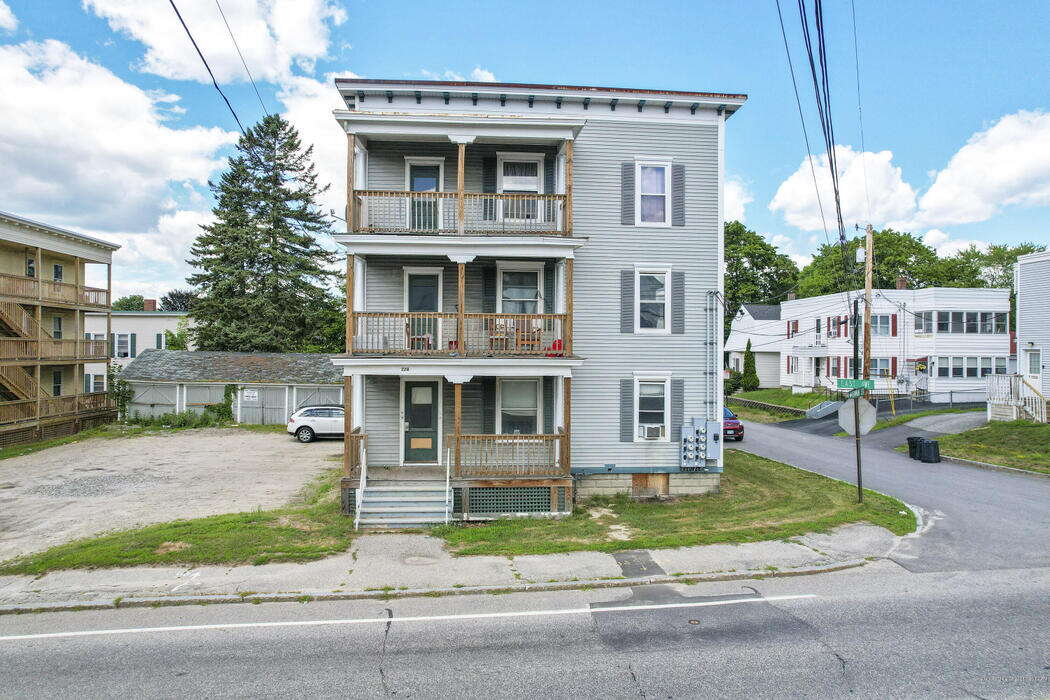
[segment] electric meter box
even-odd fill
[[[682,471],[691,471],[709,473],[722,473],[722,421],[707,421],[701,418],[693,418],[690,422],[686,422],[681,426],[680,445],[680,467]]]

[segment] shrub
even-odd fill
[[[729,396],[741,389],[743,373],[731,369],[729,377],[724,379],[724,395]]]
[[[749,338],[746,346],[744,356],[744,368],[740,383],[740,387],[745,391],[753,391],[759,389],[759,381],[756,368],[754,354],[751,348],[751,342]]]

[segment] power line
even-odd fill
[[[216,6],[221,16],[240,59],[245,70],[253,87],[264,113],[269,117],[269,113],[261,96],[260,92],[248,67],[235,37],[219,2],[219,0],[215,0]]]
[[[233,116],[243,136],[245,131],[238,116],[227,97],[220,87],[209,65],[177,7],[174,0],[169,0],[170,3],[185,31],[203,63],[212,81],[214,87],[218,91],[229,110]]]
[[[866,151],[861,100],[861,92],[859,62],[859,54],[856,19],[855,0],[851,0],[851,9],[855,63],[855,70],[857,89],[857,98],[858,118],[861,148],[861,159],[868,219],[869,224],[871,221],[871,207],[868,177],[866,166]]]

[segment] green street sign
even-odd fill
[[[848,399],[863,398],[864,393],[864,389],[850,389],[846,394],[845,398]]]
[[[859,379],[841,378],[837,380],[837,389],[863,389],[872,390],[875,388],[875,384],[874,380],[868,379]]]

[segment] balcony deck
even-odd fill
[[[572,352],[566,314],[532,314],[464,313],[462,330],[459,315],[454,313],[426,312],[353,312],[351,321],[353,330],[351,355],[476,357],[563,357]]]
[[[565,214],[567,197],[563,194],[499,194],[468,192],[415,192],[380,190],[354,190],[353,232],[361,233],[432,235],[466,235],[475,236],[498,235],[571,235]]]
[[[16,337],[0,337],[0,361],[105,361],[108,356],[108,342],[104,340],[72,339],[55,339],[49,337],[39,340]]]
[[[0,273],[0,296],[14,298],[30,303],[50,302],[66,305],[100,308],[109,308],[109,294],[107,290],[93,287],[80,287],[76,285],[64,282]]]
[[[12,424],[42,419],[95,413],[115,410],[115,405],[106,392],[54,397],[48,396],[39,400],[32,399],[0,402],[0,426],[7,427]]]

